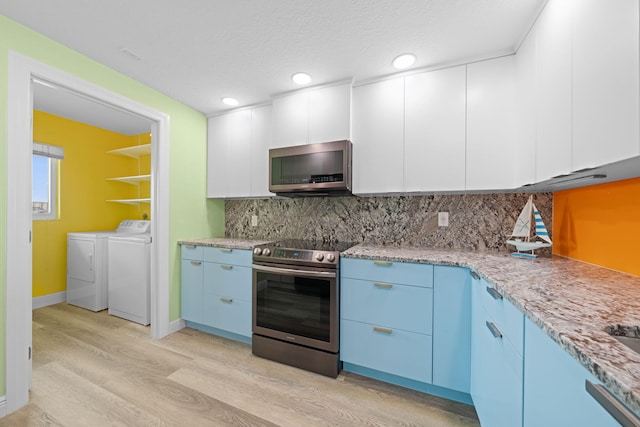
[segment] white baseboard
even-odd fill
[[[186,327],[186,323],[184,319],[179,319],[169,323],[168,335],[176,332]]]
[[[6,396],[0,396],[0,418],[2,418],[6,416],[7,415],[6,400]]]
[[[55,293],[33,298],[32,299],[32,309],[35,309],[52,305],[62,302],[66,302],[66,290],[61,292]]]

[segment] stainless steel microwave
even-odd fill
[[[352,143],[347,140],[337,141],[280,148],[269,150],[269,191],[284,196],[317,196],[346,195],[351,194],[352,172]]]

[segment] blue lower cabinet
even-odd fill
[[[524,427],[566,426],[595,427],[620,426],[585,389],[585,380],[597,385],[599,381],[538,327],[527,319],[525,323],[524,403]]]
[[[208,326],[235,334],[247,337],[251,337],[251,302],[227,297],[205,292],[204,298],[203,323]]]
[[[430,335],[426,335],[364,323],[341,319],[341,359],[346,362],[379,371],[422,382],[430,383],[432,378],[432,339]]]
[[[474,280],[472,284],[472,328],[471,367],[471,396],[481,423],[482,427],[503,426],[515,427],[522,426],[523,406],[523,358],[504,333],[505,327],[490,317],[482,304],[484,290],[479,280]],[[521,314],[519,322],[524,322]]]
[[[434,270],[433,339],[433,384],[439,386],[469,394],[470,388],[471,329],[471,276],[468,269],[457,267],[435,266]]]
[[[197,260],[183,259],[181,266],[181,316],[184,320],[198,323],[202,323],[203,303],[203,262]]]

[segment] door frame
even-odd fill
[[[10,51],[8,60],[7,149],[6,282],[5,371],[6,412],[10,413],[28,403],[31,374],[32,296],[32,260],[31,233],[32,226],[31,177],[33,102],[32,78],[36,78],[75,92],[85,97],[152,121],[151,194],[152,241],[151,250],[151,337],[160,338],[169,334],[169,272],[170,260],[169,229],[169,115],[154,109],[82,79],[18,53]]]

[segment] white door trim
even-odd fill
[[[6,412],[10,413],[27,404],[30,385],[31,363],[27,356],[31,345],[32,263],[32,252],[30,240],[31,226],[31,175],[33,96],[31,79],[35,77],[58,85],[152,121],[152,179],[151,188],[152,198],[151,213],[152,217],[151,290],[151,336],[157,339],[169,334],[169,268],[170,262],[169,225],[169,119],[168,115],[89,82],[20,54],[10,51],[8,73],[7,130],[7,171],[6,286],[6,340],[5,344]]]

